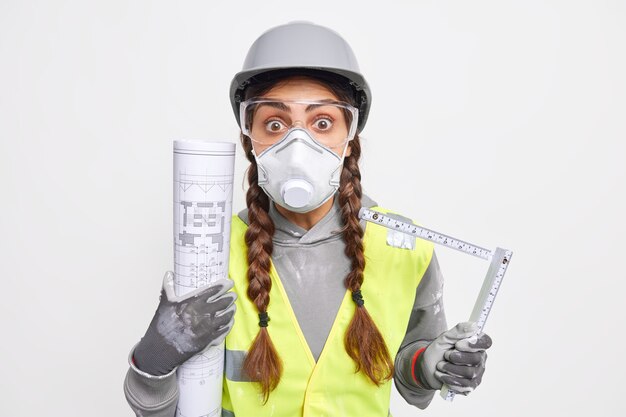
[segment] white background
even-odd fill
[[[163,272],[172,267],[172,139],[201,138],[238,141],[238,131],[228,99],[228,86],[254,39],[267,28],[293,20],[310,20],[336,29],[351,43],[374,93],[369,124],[364,132],[363,181],[366,192],[381,204],[430,227],[488,247],[503,246],[514,250],[514,257],[486,329],[494,339],[483,384],[472,395],[449,404],[437,397],[425,412],[410,407],[394,392],[391,409],[395,416],[529,416],[623,416],[624,340],[624,241],[626,126],[626,3],[622,1],[414,1],[410,2],[316,1],[309,2],[239,1],[227,5],[206,1],[1,1],[0,6],[0,146],[2,300],[0,304],[0,415],[131,416],[121,389],[129,350],[143,334],[156,306]],[[450,324],[467,318],[487,263],[439,249],[446,280],[446,304]],[[235,210],[243,208],[242,178],[246,164],[238,147]]]

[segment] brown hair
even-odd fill
[[[351,270],[345,278],[344,284],[352,293],[352,297],[356,304],[356,309],[345,335],[344,342],[346,351],[356,364],[356,372],[362,370],[374,384],[379,385],[392,377],[394,366],[383,337],[366,309],[360,292],[365,264],[363,249],[363,230],[360,225],[358,215],[361,205],[361,178],[358,162],[361,152],[360,140],[357,134],[350,143],[351,155],[345,157],[338,196],[344,226],[341,232],[346,245],[345,253],[351,261]],[[248,248],[248,297],[256,306],[261,316],[266,313],[270,300],[269,293],[272,285],[269,275],[273,245],[274,224],[268,214],[270,200],[258,184],[258,170],[250,138],[242,134],[241,139],[246,156],[250,163],[248,174],[249,187],[246,198],[248,210],[249,226],[244,237]],[[260,329],[244,361],[243,369],[252,381],[259,382],[265,403],[270,393],[277,385],[282,374],[282,363],[268,333],[267,322],[260,321]],[[324,83],[340,100],[354,103],[354,95],[347,81],[333,76],[307,73],[304,74]],[[259,96],[270,90],[280,80],[285,78],[285,74],[273,75],[256,81],[246,90],[246,97]]]

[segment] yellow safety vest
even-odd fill
[[[248,225],[234,215],[231,226],[231,244],[229,274],[234,283],[234,290],[239,294],[234,326],[226,339],[226,359],[223,386],[223,416],[248,417],[324,417],[388,417],[389,411],[391,380],[377,387],[362,371],[355,373],[355,363],[347,354],[344,347],[344,336],[356,307],[350,292],[346,292],[321,354],[316,363],[298,323],[280,278],[272,265],[270,275],[272,282],[268,312],[271,320],[267,329],[283,363],[283,373],[279,384],[270,394],[268,402],[263,405],[258,384],[249,382],[241,370],[241,363],[259,330],[257,309],[247,296],[247,249],[243,238]],[[414,250],[393,247],[386,244],[387,228],[368,222],[365,232],[364,251],[366,262],[362,292],[366,308],[384,337],[393,361],[405,335],[413,304],[417,287],[432,258],[433,244],[417,238]]]

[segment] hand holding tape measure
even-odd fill
[[[387,228],[436,243],[491,262],[488,269],[468,323],[462,323],[446,332],[432,342],[419,359],[429,363],[422,363],[428,368],[432,369],[432,375],[439,375],[439,380],[446,382],[441,388],[441,396],[448,401],[452,401],[455,395],[455,391],[451,390],[448,385],[452,385],[462,393],[463,387],[455,382],[455,378],[450,378],[445,369],[434,369],[445,359],[444,365],[439,366],[445,368],[453,374],[458,374],[468,370],[455,367],[465,365],[456,362],[468,361],[475,362],[479,360],[478,355],[463,355],[486,349],[492,342],[480,335],[483,329],[512,256],[512,251],[506,249],[498,248],[492,251],[432,230],[397,220],[378,212],[362,207],[358,215],[361,219],[378,224]],[[476,340],[469,339],[466,349],[455,345],[473,335],[477,335]],[[425,382],[430,383],[432,388],[437,388],[437,382],[424,375]],[[479,384],[482,374],[473,377]]]

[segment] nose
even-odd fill
[[[299,127],[300,128],[305,128],[305,126],[303,122],[299,120],[296,120],[292,122],[291,128]]]

